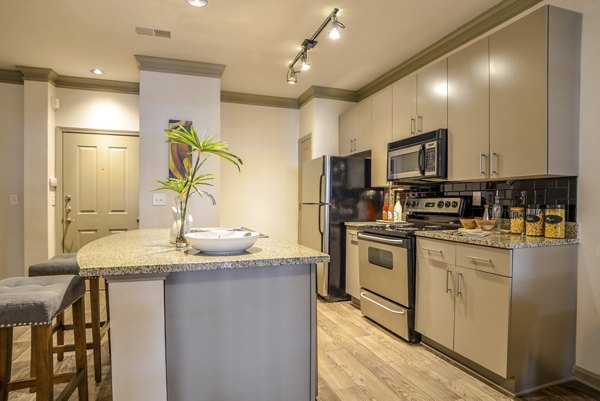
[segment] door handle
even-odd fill
[[[451,274],[451,270],[447,270],[446,281],[446,293],[450,293],[451,291],[451,289],[449,287],[449,275]]]
[[[423,117],[422,115],[418,115],[417,118],[417,133],[422,133],[423,131]],[[420,125],[419,123],[420,121]]]
[[[462,296],[462,292],[460,288],[460,282],[462,275],[460,272],[458,272],[457,277],[457,297],[460,296]]]
[[[496,152],[492,152],[491,154],[490,161],[490,168],[491,174],[498,175],[498,159],[499,157],[497,153]],[[496,162],[494,166],[494,158]]]
[[[425,175],[425,146],[426,145],[422,144],[419,149],[418,154],[418,166],[420,175],[423,176]]]
[[[70,223],[74,223],[77,221],[74,219],[68,218],[67,217],[66,222],[70,224]]]
[[[480,152],[480,174],[481,176],[485,176],[486,174],[484,167],[483,159],[488,157],[487,155],[482,152]]]
[[[358,237],[359,241],[361,239],[385,244],[394,245],[400,245],[404,244],[404,240],[400,239],[395,239],[387,238],[376,236],[366,234],[361,232],[362,233],[358,233]]]
[[[415,135],[416,127],[416,122],[415,117],[411,116],[410,121],[410,135]]]

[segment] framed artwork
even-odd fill
[[[191,169],[192,161],[191,155],[189,153],[191,148],[189,145],[181,144],[169,144],[169,178],[181,178],[185,176],[187,169]],[[180,125],[184,126],[188,131],[192,125],[192,121],[176,120],[171,120],[170,118],[168,128],[175,128]]]

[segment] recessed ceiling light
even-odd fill
[[[189,4],[195,7],[203,7],[207,5],[208,4],[208,0],[187,0],[188,4]]]
[[[98,68],[94,68],[90,70],[90,72],[96,75],[104,75],[105,73],[104,71]]]

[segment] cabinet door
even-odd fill
[[[346,293],[355,298],[360,299],[359,271],[358,262],[358,249],[357,230],[353,229],[346,229],[346,266],[345,264],[346,271]]]
[[[510,300],[511,294],[511,278],[480,271],[463,268],[457,268],[456,298],[454,344],[454,351],[462,355],[476,363],[505,378],[507,374]]]
[[[454,277],[453,272],[455,268],[449,261],[453,256],[454,245],[418,238],[417,255],[416,300],[415,308],[416,330],[423,335],[450,349],[453,349],[454,335]]]
[[[392,87],[388,87],[378,92],[372,96],[372,107],[371,118],[372,122],[371,131],[371,186],[387,186],[387,145],[392,139]]]
[[[489,74],[488,39],[485,38],[448,57],[448,152],[449,156],[448,165],[448,179],[454,181],[469,180],[488,177],[489,155]]]
[[[392,85],[393,101],[393,113],[392,136],[393,141],[405,138],[416,133],[416,85],[417,83],[415,74],[403,78],[396,82]]]
[[[360,152],[370,150],[372,145],[371,135],[372,111],[372,96],[361,101],[355,106],[357,109],[356,124],[354,128],[355,136],[355,152]]]
[[[444,59],[422,70],[417,73],[417,129],[419,133],[427,132],[441,128],[447,128],[448,121],[447,116],[447,100],[448,96],[447,85],[447,59]]]
[[[525,17],[495,33],[489,37],[490,62],[490,120],[491,178],[528,176],[546,174],[547,168],[547,7]]]
[[[356,104],[339,116],[339,155],[346,156],[354,152],[354,143],[356,135],[355,130],[357,118],[357,114]]]

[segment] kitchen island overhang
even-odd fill
[[[314,400],[316,388],[316,289],[315,264],[328,261],[329,256],[297,244],[271,238],[263,238],[241,255],[205,256],[193,250],[179,251],[168,242],[168,229],[146,229],[117,234],[94,241],[80,249],[77,258],[82,276],[101,276],[106,278],[110,288],[111,344],[111,362],[114,400],[238,400]]]

